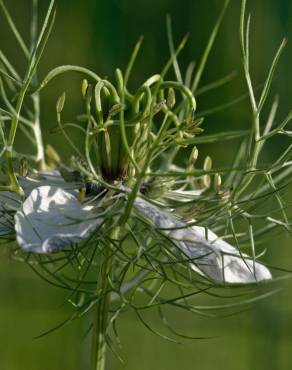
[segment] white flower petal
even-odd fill
[[[219,239],[217,235],[210,230],[205,234],[205,228],[197,226],[187,227],[185,223],[177,219],[172,215],[145,201],[138,197],[135,202],[135,208],[167,236],[172,239],[175,243],[193,262],[190,264],[192,269],[221,284],[227,283],[230,284],[245,284],[254,283],[272,278],[270,271],[265,266],[258,262],[255,262],[245,254],[240,255],[239,251],[225,241]],[[170,230],[164,230],[162,229],[180,228],[182,229]]]
[[[51,171],[33,172],[26,177],[18,176],[18,180],[21,186],[24,191],[25,196],[28,197],[33,189],[42,186],[48,185],[57,186],[70,192],[74,193],[81,183],[75,182],[66,182],[61,175],[59,171],[55,170]],[[16,193],[7,191],[0,191],[0,236],[3,236],[14,233],[14,213],[20,208],[21,204],[21,199]]]
[[[24,250],[40,253],[46,253],[60,250],[67,244],[80,242],[85,239],[103,222],[103,218],[96,213],[93,212],[94,206],[80,203],[77,198],[77,192],[73,193],[54,186],[42,186],[32,190],[30,195],[23,204],[21,210],[17,211],[15,218],[15,227],[17,242]]]

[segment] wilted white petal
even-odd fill
[[[17,242],[24,250],[40,253],[46,253],[61,250],[67,244],[80,242],[85,239],[103,222],[103,217],[97,212],[93,212],[97,205],[88,205],[80,203],[77,198],[77,192],[73,193],[54,186],[42,186],[33,190],[30,195],[23,204],[21,209],[15,215],[15,227]]]
[[[192,261],[189,266],[194,270],[221,284],[225,283],[232,284],[248,284],[270,279],[272,278],[270,271],[265,266],[258,262],[255,262],[245,254],[240,255],[239,251],[228,243],[218,238],[218,236],[209,229],[206,236],[205,228],[197,226],[187,227],[185,223],[176,218],[172,215],[145,201],[138,197],[135,202],[135,207],[140,213],[157,227],[177,245]],[[164,230],[162,229],[178,228],[171,230]]]
[[[25,193],[25,196],[28,196],[31,192],[34,189],[41,186],[56,186],[69,191],[74,190],[81,184],[77,182],[66,182],[62,176],[61,176],[60,172],[56,170],[51,171],[33,172],[26,177],[18,176],[18,180]]]
[[[190,258],[197,259],[191,265],[194,270],[200,269],[204,274],[212,279],[222,283],[239,284],[245,283],[245,284],[258,282],[264,280],[268,280],[272,278],[270,271],[265,266],[260,263],[256,262],[247,255],[243,253],[240,255],[239,251],[227,242],[221,239],[214,233],[208,229],[206,234],[206,228],[196,226],[184,229],[170,231],[169,236],[174,239],[177,240],[180,246]]]

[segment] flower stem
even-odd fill
[[[106,362],[106,351],[107,347],[106,340],[106,336],[108,320],[107,321],[108,315],[110,300],[109,302],[110,296],[109,291],[110,293],[109,277],[111,273],[112,265],[112,259],[111,252],[110,248],[105,248],[101,263],[97,281],[97,288],[96,292],[98,300],[97,300],[93,323],[92,336],[91,361],[91,370],[104,370]],[[115,240],[118,236],[118,228],[114,228],[111,233],[111,237]]]

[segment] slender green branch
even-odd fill
[[[133,67],[140,49],[143,41],[143,37],[141,36],[136,44],[134,49],[127,67],[125,72],[124,83],[125,89],[127,86],[127,84]]]
[[[171,57],[172,55],[172,60],[173,66],[177,80],[178,82],[183,83],[183,81],[181,73],[178,62],[176,56],[173,39],[172,24],[170,15],[168,14],[166,18],[166,22],[167,32],[168,41]]]
[[[170,58],[163,69],[160,76],[161,76],[161,79],[163,79],[169,70],[169,69],[185,46],[189,36],[187,33],[183,38],[175,51],[176,52],[173,52]]]
[[[0,0],[0,7],[2,10],[5,16],[10,28],[14,35],[20,47],[27,58],[29,59],[30,55],[29,51],[27,47],[14,22],[12,18],[3,1],[4,0]]]
[[[195,95],[196,97],[210,91],[223,86],[224,85],[230,82],[237,76],[237,72],[236,71],[232,71],[232,72],[225,76],[200,88],[198,88]]]
[[[273,79],[274,73],[282,53],[287,43],[287,39],[283,39],[282,43],[277,51],[269,71],[268,76],[265,83],[260,99],[258,109],[259,113],[262,109],[264,105],[269,92],[271,83]]]
[[[208,41],[207,46],[203,54],[193,81],[191,87],[192,93],[196,92],[197,88],[198,88],[202,75],[204,71],[207,60],[215,40],[217,35],[224,16],[229,3],[229,0],[225,0],[223,8],[218,18],[212,31]]]
[[[248,152],[249,164],[250,169],[252,170],[256,168],[259,156],[264,144],[264,140],[279,132],[289,121],[291,118],[289,114],[287,118],[279,127],[271,132],[261,136],[260,127],[260,114],[268,95],[271,83],[277,63],[284,48],[287,41],[284,39],[275,56],[273,61],[258,104],[256,101],[249,68],[249,41],[250,15],[248,18],[246,26],[245,25],[246,0],[242,0],[241,6],[240,25],[240,41],[242,52],[243,66],[246,82],[247,83],[252,110],[253,134],[250,138],[250,143]],[[242,181],[235,192],[235,198],[237,199],[246,189],[250,184],[254,177],[254,173],[251,173],[243,177]]]
[[[97,74],[86,68],[78,66],[70,65],[63,65],[65,66],[60,66],[55,68],[48,73],[43,80],[38,86],[36,86],[34,90],[29,93],[34,94],[36,93],[45,87],[50,81],[56,77],[65,73],[72,72],[80,73],[92,78],[94,81],[99,82],[101,79]]]

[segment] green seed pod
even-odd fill
[[[58,99],[56,105],[56,110],[59,115],[62,111],[63,110],[66,98],[66,94],[64,91],[63,93]]]
[[[19,172],[21,176],[25,177],[27,176],[29,167],[26,158],[22,158],[20,161]]]

